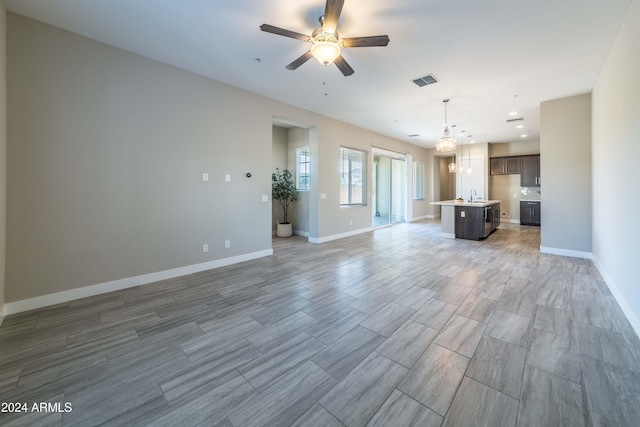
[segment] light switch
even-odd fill
[[[325,193],[321,193],[323,194],[320,194],[320,198],[322,199],[326,199],[326,197],[327,197]]]
[[[268,200],[268,195],[262,195],[262,200],[263,202],[267,202]]]
[[[202,179],[204,180],[202,181],[208,181],[209,179],[209,174],[207,173],[203,173]]]
[[[465,211],[461,211],[460,213],[462,218],[463,216],[463,219],[466,215]]]
[[[231,177],[230,174],[225,174],[225,182],[229,182],[231,181]]]

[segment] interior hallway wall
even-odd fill
[[[591,256],[592,247],[591,148],[591,94],[584,94],[541,103],[540,174],[542,180],[541,205],[541,251],[566,255],[587,257]]]
[[[637,49],[640,44],[640,1],[634,0],[631,4],[621,28],[605,62],[593,91],[593,140],[592,147],[593,169],[592,175],[593,199],[593,255],[599,268],[636,331],[640,336],[640,287],[638,283],[638,243],[640,239],[640,230],[634,217],[640,210],[640,198],[637,184],[640,180],[640,169],[637,164],[640,157],[640,81],[640,56]]]
[[[285,128],[277,126],[273,126],[272,153],[272,173],[276,173],[276,169],[283,170],[288,167],[288,130]],[[269,198],[272,202],[272,232],[275,232],[277,227],[278,221],[282,221],[283,215],[283,211],[279,202],[272,199],[271,193],[269,193]]]

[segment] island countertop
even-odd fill
[[[452,200],[442,201],[430,202],[431,205],[450,206],[458,206],[479,207],[484,207],[500,203],[500,200],[474,200],[473,202]]]

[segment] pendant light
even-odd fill
[[[457,153],[452,153],[451,161],[448,166],[449,173],[451,173],[455,174],[458,170],[458,166],[455,161],[455,154]],[[455,129],[456,125],[452,125],[453,135],[454,141],[455,139]]]
[[[442,101],[445,105],[445,119],[444,132],[442,137],[436,143],[436,150],[439,152],[448,152],[455,151],[456,147],[456,140],[449,135],[449,128],[447,122],[447,103],[449,102],[449,98]]]

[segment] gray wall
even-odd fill
[[[640,181],[640,96],[640,56],[637,51],[640,40],[640,2],[636,0],[632,3],[601,72],[593,92],[593,141],[592,145],[593,171],[592,177],[593,189],[593,254],[599,268],[627,316],[640,335],[640,287],[638,283],[638,243],[640,239],[640,229],[636,217],[640,209],[640,201],[638,185]]]
[[[83,286],[271,249],[270,203],[261,202],[261,194],[270,195],[271,153],[271,114],[265,112],[264,98],[15,15],[8,14],[8,121],[8,205],[6,301],[13,301]],[[208,172],[211,180],[203,183],[202,172]],[[209,253],[202,253],[203,243],[209,243]],[[224,240],[231,240],[231,249],[224,249]],[[224,174],[231,174],[231,182],[224,183]],[[250,180],[244,177],[246,171],[254,174]]]
[[[4,304],[5,300],[5,271],[6,239],[6,196],[7,142],[7,107],[6,84],[6,10],[3,4],[0,4],[0,324],[1,324],[5,308]]]
[[[548,101],[541,103],[541,132],[540,142],[542,191],[541,196],[541,248],[545,251],[574,251],[588,255],[592,251],[591,174],[591,94],[585,94],[576,96]]]
[[[272,124],[275,118],[284,118],[308,128],[313,171],[309,199],[309,236],[321,240],[371,227],[371,205],[350,209],[340,209],[338,171],[339,145],[369,150],[374,145],[405,152],[428,165],[433,163],[427,150],[239,89],[84,38],[14,14],[8,14],[8,149],[6,301],[15,301],[66,290],[235,256],[265,251],[271,249],[271,203],[261,202],[261,195],[271,195]],[[427,215],[429,199],[413,203],[414,216]],[[231,240],[232,248],[224,250],[223,240]],[[203,172],[209,172],[210,182],[202,182]],[[209,243],[209,253],[202,253],[203,243]],[[224,183],[224,174],[231,174],[232,182]],[[254,175],[250,179],[243,177],[247,171]],[[434,171],[427,166],[427,176]]]

